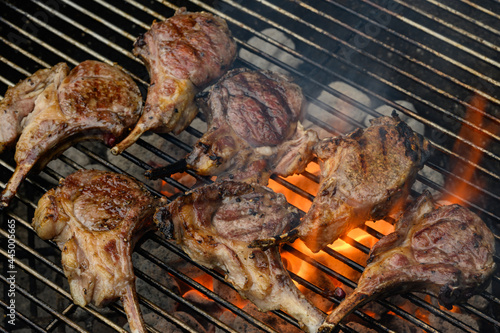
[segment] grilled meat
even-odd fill
[[[62,251],[62,262],[65,274],[68,279],[73,299],[76,305],[84,306],[90,303],[100,307],[121,297],[132,332],[146,332],[135,292],[135,276],[133,271],[131,255],[136,241],[146,232],[155,228],[152,218],[159,201],[140,183],[129,177],[109,172],[93,170],[80,170],[65,178],[57,188],[49,190],[39,201],[33,221],[33,226],[38,235],[44,240],[53,239]]]
[[[287,203],[283,195],[275,193],[263,186],[230,181],[223,181],[195,189],[178,198],[168,205],[158,209],[155,219],[161,231],[169,238],[173,238],[193,260],[211,269],[218,268],[225,272],[227,281],[231,283],[242,296],[250,300],[262,311],[281,309],[297,319],[307,332],[316,332],[324,317],[322,313],[306,300],[291,280],[281,261],[279,247],[271,247],[265,250],[248,248],[248,244],[253,240],[272,235],[283,231],[298,218],[297,210]]]
[[[290,241],[300,237],[313,252],[317,252],[351,230],[362,225],[368,220],[374,220],[382,218],[405,203],[410,189],[418,173],[430,153],[428,142],[416,134],[393,113],[393,117],[382,117],[374,119],[370,127],[356,130],[347,136],[323,139],[314,148],[320,164],[321,177],[319,190],[309,210],[303,218],[301,223],[293,233],[255,242],[251,245],[264,246],[277,242]]]
[[[484,288],[495,269],[493,256],[495,252],[493,234],[479,217],[467,209],[456,204],[436,208],[430,193],[424,193],[411,206],[397,223],[394,232],[382,238],[371,250],[368,264],[359,280],[357,288],[329,315],[321,327],[320,332],[331,332],[341,320],[355,309],[376,298],[411,291],[420,291],[436,295],[441,304],[448,308],[459,302],[464,301]]]
[[[373,120],[371,126],[363,130],[359,129],[344,137],[326,139],[315,145],[315,152],[320,162],[321,176],[320,187],[311,207],[303,219],[299,229],[299,236],[313,252],[317,252],[351,230],[364,224],[366,220],[380,219],[405,202],[418,171],[422,168],[429,154],[429,143],[416,134],[394,114],[392,117],[381,117]]]
[[[61,81],[62,73],[52,82],[45,87],[43,91],[35,100],[34,110],[23,120],[23,129],[16,146],[15,158],[17,165],[16,170],[2,193],[0,200],[0,207],[6,207],[15,194],[19,185],[34,166],[42,167],[46,164],[56,155],[78,141],[90,139],[97,139],[105,142],[109,145],[113,145],[116,139],[122,137],[132,124],[136,122],[140,115],[142,104],[142,99],[139,89],[133,80],[119,68],[95,61],[84,61],[76,67]]]
[[[151,84],[149,88],[143,115],[129,136],[111,150],[115,154],[119,154],[134,143],[143,133],[149,130],[166,133],[171,132],[178,134],[191,123],[198,111],[194,98],[196,94],[221,76],[228,70],[236,56],[236,45],[224,20],[207,12],[198,12],[194,13],[186,12],[185,8],[180,8],[174,16],[162,22],[154,22],[150,30],[136,40],[133,53],[143,59],[150,75]]]
[[[246,69],[234,69],[227,73],[217,84],[212,87],[207,97],[199,99],[200,108],[208,120],[208,130],[196,144],[193,150],[185,159],[186,166],[201,175],[218,176],[219,180],[229,179],[266,185],[272,172],[286,177],[303,171],[312,157],[312,148],[318,140],[317,134],[311,130],[305,131],[299,121],[303,116],[303,97],[301,89],[286,76],[269,71],[253,71]],[[146,176],[155,177],[169,172],[172,167],[149,171]]]
[[[0,154],[6,149],[14,146],[22,131],[23,125],[23,121],[27,115],[33,111],[37,97],[50,85],[60,86],[61,81],[69,74],[69,67],[64,63],[60,63],[49,69],[40,69],[31,76],[20,82],[16,85],[8,89],[3,100],[0,103],[0,124],[1,128],[0,135]]]

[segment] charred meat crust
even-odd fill
[[[297,319],[307,332],[316,332],[323,319],[323,314],[307,301],[293,283],[281,261],[279,250],[276,246],[265,249],[248,247],[251,241],[285,231],[298,217],[297,209],[287,203],[284,196],[260,185],[229,181],[223,181],[195,189],[176,199],[169,204],[158,209],[154,220],[160,227],[167,226],[167,237],[174,239],[193,260],[207,267],[220,269],[226,273],[226,280],[231,283],[240,294],[251,301],[262,311],[267,311],[280,308]]]
[[[208,84],[219,77],[228,69],[235,57],[236,46],[226,22],[221,18],[207,12],[189,12],[184,8],[180,8],[173,16],[164,21],[153,23],[149,31],[139,36],[134,44],[134,54],[142,58],[150,71],[159,72],[161,71],[151,65],[155,64],[164,66],[161,70],[178,79],[189,79],[196,86],[202,89]],[[160,58],[155,58],[157,52]]]
[[[211,88],[208,95],[197,100],[199,107],[203,111],[208,122],[208,130],[195,146],[193,150],[186,158],[187,166],[201,175],[215,175],[220,180],[230,179],[253,183],[266,184],[272,172],[285,177],[303,171],[312,157],[312,146],[318,141],[317,134],[310,130],[305,131],[299,121],[303,116],[303,107],[304,99],[300,88],[287,76],[269,71],[255,71],[238,67],[228,72]]]
[[[211,94],[217,98],[218,90],[222,89],[221,94],[225,97],[227,122],[231,124],[234,131],[252,146],[267,146],[276,145],[287,139],[294,130],[296,122],[302,117],[302,94],[300,88],[287,77],[270,71],[253,71],[246,69],[239,69],[229,72],[214,88]],[[290,98],[293,94],[294,98]]]
[[[316,252],[350,230],[363,224],[367,220],[383,218],[393,210],[402,208],[418,172],[423,166],[430,153],[430,144],[412,131],[410,127],[400,120],[394,113],[391,117],[382,117],[372,120],[371,126],[365,129],[358,129],[345,136],[325,139],[315,145],[314,150],[320,162],[321,172],[320,189],[310,209],[303,219],[299,229],[300,237],[312,251]]]
[[[6,149],[13,147],[21,134],[24,127],[23,124],[24,120],[34,109],[36,100],[48,86],[54,84],[58,85],[69,73],[69,68],[66,63],[60,63],[49,69],[41,69],[37,71],[31,76],[19,82],[13,87],[9,87],[4,97],[0,102],[0,154]]]
[[[35,230],[43,239],[54,239],[64,253],[63,264],[76,303],[80,305],[91,303],[101,307],[103,300],[109,301],[122,296],[120,288],[128,284],[133,284],[135,279],[130,258],[134,243],[146,232],[154,228],[152,216],[159,202],[142,184],[126,176],[97,170],[80,170],[66,177],[55,190],[51,190],[41,198],[32,223]],[[106,276],[101,276],[102,266],[115,274],[111,280]],[[48,200],[50,205],[43,204]],[[96,286],[90,289],[90,285]]]
[[[17,143],[15,157],[17,165],[16,169],[0,198],[0,204],[7,205],[15,194],[21,182],[34,167],[43,168],[49,161],[75,143],[84,140],[97,140],[113,142],[115,138],[121,138],[137,120],[140,116],[142,104],[142,98],[138,87],[132,79],[117,66],[113,66],[97,61],[88,60],[81,63],[67,74],[63,71],[59,74],[59,79],[52,82],[45,87],[36,100],[33,111],[24,120],[24,127]],[[59,64],[55,67],[66,67]]]
[[[197,93],[224,74],[230,67],[236,56],[236,44],[226,23],[223,19],[207,12],[187,12],[184,8],[180,8],[172,17],[160,22],[154,22],[149,30],[138,38],[134,44],[133,54],[142,59],[150,75],[150,83],[143,114],[129,136],[112,148],[111,153],[119,154],[134,143],[142,134],[149,130],[166,133],[172,132],[178,134],[187,127],[198,113],[198,109],[194,100]]]
[[[94,170],[80,170],[66,177],[57,188],[49,191],[40,199],[33,221],[33,228],[42,239],[53,239],[62,251],[62,265],[70,286],[71,295],[76,305],[84,306],[90,303],[100,307],[121,297],[132,332],[146,332],[135,290],[135,276],[133,270],[131,257],[133,248],[140,237],[154,228],[153,215],[161,200],[155,197],[139,182],[127,176],[109,172]]]
[[[437,296],[440,303],[447,308],[464,301],[485,288],[496,267],[493,257],[495,250],[494,236],[482,220],[476,215],[466,208],[455,204],[437,208],[430,194],[426,191],[406,209],[402,217],[396,222],[395,231],[384,237],[374,245],[370,253],[370,259],[354,291],[329,315],[320,329],[320,332],[329,332],[335,330],[340,321],[355,309],[369,301],[386,295],[414,291],[424,292]]]

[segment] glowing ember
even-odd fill
[[[202,285],[208,289],[212,291],[214,290],[213,287],[213,277],[208,274],[204,274],[194,278],[192,279],[194,280]]]
[[[375,230],[385,235],[386,235],[393,232],[394,230],[394,225],[390,223],[383,220],[379,220],[377,221],[367,221],[365,224]]]
[[[185,186],[189,188],[190,188],[196,183],[196,179],[190,175],[186,173],[178,173],[173,175],[170,177]],[[177,193],[181,193],[182,191],[175,187],[162,180],[161,183],[161,190],[160,188],[161,193],[167,196],[172,196],[172,195]]]
[[[288,202],[304,212],[308,211],[312,203],[311,201],[296,193],[286,188],[271,179],[268,186],[275,192],[284,194]],[[319,184],[301,175],[293,175],[286,178],[288,182],[296,186],[310,194],[314,195],[318,192]],[[319,175],[319,165],[315,163],[311,163],[307,166],[306,171],[316,176]]]

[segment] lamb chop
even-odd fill
[[[121,142],[112,149],[112,153],[119,154],[134,143],[142,134],[149,130],[166,133],[171,132],[178,134],[188,126],[197,114],[198,110],[194,101],[195,95],[221,76],[228,70],[236,56],[236,44],[231,35],[226,22],[221,18],[206,12],[187,12],[185,8],[180,8],[173,17],[161,22],[154,22],[149,31],[142,35],[135,41],[133,53],[142,58],[149,72],[151,83],[148,92],[143,115],[131,133]]]
[[[80,170],[63,179],[58,187],[50,190],[40,199],[33,221],[33,226],[38,235],[45,240],[53,239],[62,251],[62,262],[65,274],[68,279],[74,303],[81,306],[91,303],[99,307],[121,298],[132,332],[146,332],[140,310],[135,289],[135,276],[133,271],[131,255],[135,243],[144,233],[155,228],[152,218],[160,200],[152,196],[148,190],[139,182],[127,176],[98,170]]]
[[[14,146],[22,131],[22,123],[24,118],[33,111],[37,97],[43,92],[46,87],[52,84],[58,86],[63,79],[69,74],[69,67],[64,63],[60,63],[49,69],[40,69],[31,76],[21,81],[13,87],[8,88],[3,100],[0,103],[0,153],[13,146]]]
[[[395,113],[390,117],[381,117],[373,120],[371,126],[363,130],[359,129],[344,137],[325,139],[314,148],[320,162],[321,176],[320,187],[311,207],[304,217],[299,229],[299,236],[314,253],[349,231],[364,224],[366,220],[375,220],[384,217],[404,204],[418,172],[422,168],[430,153],[429,142],[417,135]]]
[[[429,143],[411,130],[397,115],[393,113],[392,117],[382,117],[374,119],[370,127],[356,130],[347,136],[323,139],[314,148],[320,164],[321,177],[319,190],[309,210],[303,218],[301,224],[289,234],[255,242],[254,245],[262,246],[275,242],[292,241],[299,236],[313,252],[317,252],[354,228],[362,226],[367,220],[381,219],[393,211],[398,211],[405,202],[417,174],[430,154]]]
[[[323,313],[314,307],[295,286],[282,264],[278,247],[272,247],[265,250],[259,249],[251,249],[247,246],[252,240],[282,232],[298,219],[298,211],[287,203],[285,197],[259,185],[230,181],[223,181],[197,188],[178,198],[169,204],[158,209],[154,219],[160,230],[169,238],[173,238],[193,260],[211,269],[220,269],[225,272],[227,281],[231,283],[240,294],[251,301],[262,311],[267,311],[281,309],[297,319],[305,331],[316,332],[324,317]]]
[[[135,123],[140,116],[142,104],[142,99],[139,89],[133,80],[119,68],[96,61],[89,60],[78,65],[62,80],[55,80],[46,86],[42,93],[35,99],[33,111],[23,120],[23,129],[16,146],[15,160],[17,164],[16,170],[9,181],[0,198],[0,208],[7,206],[15,194],[20,184],[34,166],[41,168],[57,155],[78,141],[92,139],[102,140],[109,145],[113,145],[116,140],[124,135],[131,125]]]
[[[436,208],[430,193],[424,192],[411,206],[397,223],[394,232],[384,237],[374,245],[370,253],[369,262],[360,278],[357,288],[328,316],[319,331],[325,333],[335,329],[342,319],[355,309],[374,299],[388,295],[413,291],[419,291],[435,295],[443,306],[450,308],[454,304],[464,301],[485,288],[496,267],[493,258],[495,251],[494,236],[482,220],[468,209],[456,204]]]
[[[272,172],[284,176],[302,172],[312,158],[312,148],[318,140],[316,132],[309,130],[305,131],[299,120],[304,116],[303,97],[300,87],[292,82],[290,78],[284,75],[269,71],[255,71],[239,68],[230,71],[212,87],[207,97],[198,100],[201,109],[208,121],[208,130],[196,144],[193,150],[184,160],[160,169],[153,169],[146,173],[146,177],[155,178],[178,170],[179,166],[185,166],[201,175],[218,176],[218,180],[230,179],[266,185]]]

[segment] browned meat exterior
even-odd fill
[[[119,68],[96,61],[85,61],[74,68],[62,82],[54,82],[48,85],[37,99],[33,111],[25,118],[22,133],[17,143],[15,157],[17,165],[16,170],[2,193],[0,200],[0,207],[6,207],[15,194],[21,182],[35,165],[42,167],[54,157],[76,142],[82,140],[95,139],[104,141],[107,145],[113,145],[116,139],[122,137],[126,132],[139,118],[142,105],[142,99],[139,89],[133,80]]]
[[[323,313],[314,307],[295,286],[282,264],[278,246],[265,249],[252,249],[247,246],[251,241],[282,232],[294,221],[298,219],[298,211],[287,203],[283,195],[275,193],[263,186],[230,181],[224,181],[196,189],[177,199],[168,205],[158,209],[155,219],[161,231],[170,238],[174,239],[193,260],[211,269],[222,269],[226,274],[226,280],[231,283],[242,296],[250,300],[262,311],[281,309],[298,320],[303,329],[309,332],[316,332],[324,317]]]
[[[317,133],[309,129],[305,132],[299,120],[303,117],[303,97],[301,89],[286,76],[269,71],[253,71],[246,69],[234,69],[227,73],[217,84],[212,87],[207,97],[198,101],[208,121],[208,130],[195,145],[193,151],[185,158],[187,166],[201,175],[218,176],[218,180],[229,179],[266,185],[271,174],[275,173],[284,176],[302,172],[312,158],[312,148],[318,140]],[[157,170],[150,173],[159,173]]]
[[[22,131],[23,125],[23,121],[27,115],[33,111],[37,97],[41,95],[45,88],[51,85],[59,86],[60,82],[69,74],[69,67],[64,63],[60,63],[49,69],[43,69],[39,70],[29,77],[21,81],[13,87],[8,88],[3,100],[0,101],[0,154],[6,149],[14,146]]]
[[[154,22],[150,30],[136,40],[133,53],[142,58],[149,72],[151,83],[148,92],[143,115],[133,130],[127,138],[113,148],[112,152],[117,155],[133,144],[145,131],[152,130],[159,132],[173,132],[177,134],[189,125],[199,111],[194,101],[196,93],[202,90],[225,73],[230,67],[236,56],[236,44],[231,35],[226,22],[222,19],[207,12],[187,12],[184,8],[180,8],[173,17],[161,22]]]
[[[324,333],[333,331],[339,322],[355,309],[372,300],[389,294],[419,291],[436,295],[441,304],[448,308],[455,304],[466,300],[474,294],[480,292],[487,284],[495,269],[493,257],[495,251],[493,234],[479,217],[466,208],[455,204],[436,208],[429,193],[424,193],[411,206],[397,223],[394,232],[382,238],[371,250],[369,262],[362,275],[355,290],[329,315],[320,329]]]
[[[320,187],[310,209],[304,217],[301,224],[298,228],[300,237],[313,252],[317,252],[351,230],[362,225],[368,220],[380,219],[404,203],[418,172],[423,166],[429,154],[429,143],[415,133],[395,115],[391,117],[381,117],[373,120],[371,126],[365,129],[359,129],[344,137],[325,139],[317,144],[314,149],[320,163],[321,173]]]
[[[49,190],[39,201],[33,221],[33,226],[38,235],[44,240],[53,239],[62,251],[62,262],[65,274],[68,279],[72,296],[75,304],[82,306],[92,303],[100,307],[121,297],[132,332],[146,332],[135,292],[135,276],[133,271],[131,255],[135,243],[145,232],[154,229],[153,216],[159,202],[141,183],[129,177],[109,172],[93,170],[80,170],[65,178],[57,188]]]

